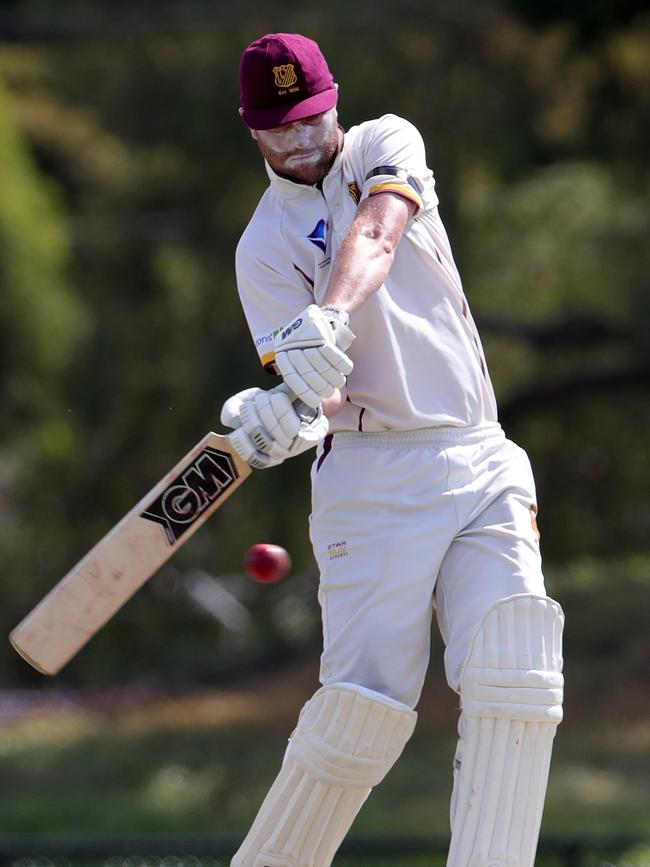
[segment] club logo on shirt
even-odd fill
[[[359,204],[361,196],[361,192],[356,182],[352,181],[347,183],[348,190],[350,195],[355,203],[355,204]]]
[[[326,253],[327,243],[327,235],[329,227],[327,221],[323,219],[320,219],[315,227],[307,237],[308,239],[324,253]]]
[[[288,88],[297,83],[297,77],[293,63],[273,67],[274,80],[277,87],[284,88]]]

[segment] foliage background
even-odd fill
[[[4,2],[0,10],[0,568],[3,579],[0,631],[4,636],[34,603],[206,430],[215,427],[223,398],[248,385],[265,385],[236,298],[232,261],[237,240],[266,183],[259,156],[237,116],[239,54],[248,42],[267,30],[303,31],[320,41],[341,88],[340,119],[345,127],[388,111],[404,115],[421,129],[438,185],[441,209],[485,345],[507,433],[529,451],[537,476],[548,584],[567,612],[567,743],[581,741],[583,729],[599,718],[633,731],[628,762],[648,744],[647,690],[650,504],[650,338],[648,166],[650,70],[649,18],[643,4],[487,0],[480,3],[409,0],[396,9],[387,3],[168,3],[44,2]],[[45,696],[67,690],[146,686],[147,694],[231,685],[301,658],[315,677],[319,634],[315,573],[307,536],[309,458],[305,456],[249,482],[57,679],[46,683],[5,646],[0,652],[2,687]],[[293,554],[294,574],[277,588],[258,588],[240,575],[243,551],[260,539],[284,544]],[[197,579],[226,593],[230,603],[209,615],[192,594]],[[443,695],[439,639],[425,698]],[[12,772],[26,780],[19,760]]]

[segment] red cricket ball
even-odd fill
[[[274,544],[260,543],[251,546],[246,553],[244,560],[244,569],[251,578],[261,583],[274,583],[283,579],[291,568],[291,560],[287,551],[280,546]]]

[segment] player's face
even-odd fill
[[[253,130],[252,134],[263,156],[277,173],[300,183],[315,184],[327,174],[339,150],[339,132],[336,109],[332,108],[326,112],[267,130]]]

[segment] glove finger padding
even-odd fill
[[[293,351],[287,354],[288,362],[293,367],[293,371],[302,377],[308,385],[315,390],[326,390],[329,386],[332,388],[336,387],[335,383],[329,381],[336,373],[331,367],[318,350],[309,349],[303,352],[297,351]],[[311,362],[310,355],[313,352],[319,360],[319,365],[325,368],[322,372]],[[343,377],[339,376],[344,381]]]
[[[292,391],[309,405],[316,408],[324,398],[331,396],[335,388],[342,388],[345,384],[345,377],[353,370],[353,361],[344,353],[354,339],[354,335],[347,325],[349,318],[346,312],[335,308],[321,308],[311,304],[290,324],[278,332],[275,339],[275,361],[280,372]]]
[[[232,396],[225,401],[222,407],[220,418],[221,424],[226,427],[237,428],[241,427],[240,411],[244,401],[259,393],[263,393],[262,389],[258,387],[250,387]]]
[[[239,456],[254,469],[263,469],[278,465],[284,460],[284,457],[273,457],[258,450],[255,446],[246,432],[242,428],[238,428],[231,433],[228,437],[231,444]]]
[[[284,414],[291,413],[295,419],[295,429],[293,435],[289,436],[275,413],[268,393],[264,392],[243,403],[240,413],[241,425],[259,450],[270,453],[274,443],[284,449],[288,449],[292,443],[299,427],[299,420],[287,396],[283,394],[278,396],[286,398],[289,407],[284,407]]]
[[[337,388],[342,388],[345,384],[345,374],[352,371],[352,363],[348,357],[334,346],[326,346],[318,349],[309,349],[304,352],[304,358],[311,366],[313,370],[320,374],[325,381]]]
[[[322,358],[328,364],[330,368],[335,370],[342,375],[344,383],[344,375],[346,376],[353,371],[353,363],[349,357],[337,347],[332,345],[327,345],[318,350]],[[311,359],[316,350],[307,350],[305,354]]]
[[[317,444],[327,433],[329,425],[320,408],[314,413],[294,396],[286,384],[282,384],[268,391],[255,388],[242,391],[225,402],[221,415],[221,422],[237,429],[229,438],[236,451],[250,466],[259,469],[277,465],[287,458],[298,454]]]
[[[303,377],[288,365],[286,373],[283,373],[284,380],[287,385],[305,404],[314,409],[318,409],[322,403],[322,399],[329,397],[334,393],[334,388],[321,379],[320,393],[309,386]]]
[[[276,438],[280,441],[280,430],[286,437],[286,447],[290,445],[300,429],[301,419],[298,414],[290,396],[281,390],[277,391],[267,392],[267,398],[259,407],[260,417],[269,430],[273,430],[271,426],[275,421],[277,434]]]

